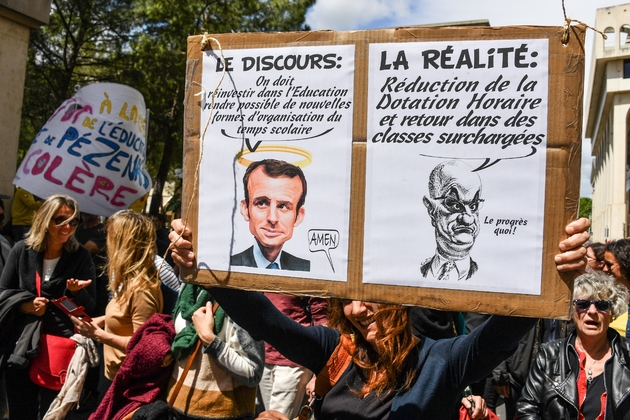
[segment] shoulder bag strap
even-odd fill
[[[175,386],[170,398],[169,397],[168,405],[172,407],[187,375],[201,345],[201,340],[197,338],[197,342],[194,351],[190,355],[183,371]],[[213,315],[219,306],[219,304],[215,302],[212,309]]]
[[[41,277],[38,271],[36,271],[36,286],[37,296],[40,297],[41,297]]]
[[[168,405],[172,407],[174,403],[186,377],[196,355],[200,347],[201,340],[197,340],[197,343],[195,348],[188,358],[188,360],[182,374],[177,382],[175,386],[172,394],[168,401]]]
[[[296,420],[309,420],[314,419],[314,410],[313,405],[316,400],[321,398],[328,393],[341,377],[349,365],[352,360],[352,355],[354,352],[355,346],[350,337],[342,334],[339,342],[323,369],[316,377],[315,390],[315,395],[309,404],[302,407]]]
[[[351,339],[348,335],[342,334],[340,337],[340,341],[329,359],[326,365],[317,376],[315,387],[315,394],[320,397],[323,397],[338,381],[349,365],[352,360],[352,356],[355,346]]]

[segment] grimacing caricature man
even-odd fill
[[[438,280],[459,279],[468,279],[478,270],[478,265],[469,255],[479,233],[479,211],[484,201],[481,197],[482,189],[481,179],[477,173],[473,172],[470,166],[458,160],[450,160],[439,164],[433,169],[429,177],[428,187],[429,193],[423,200],[435,230],[436,250],[435,255],[422,263],[421,270],[424,277],[431,275]]]
[[[264,268],[271,268],[287,270],[310,271],[310,261],[292,255],[282,249],[285,242],[292,238],[294,228],[301,224],[305,215],[304,205],[307,189],[306,179],[301,169],[293,164],[273,159],[267,159],[251,163],[245,173],[243,180],[245,197],[240,206],[240,213],[249,224],[250,233],[254,236],[256,242],[253,246],[238,254],[231,256],[231,265]]]

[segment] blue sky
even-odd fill
[[[494,26],[529,25],[563,26],[564,18],[561,0],[384,0],[317,0],[316,4],[307,14],[307,22],[313,30],[331,29],[336,30],[346,30],[369,29],[434,23],[453,22],[486,19]],[[594,27],[596,9],[625,3],[619,1],[601,0],[564,0],[565,8],[568,17],[582,21]],[[580,196],[591,197],[592,193],[590,182],[591,159],[590,154],[590,139],[584,142],[582,154],[582,170]],[[586,83],[588,83],[591,58],[593,37],[597,34],[589,30],[586,42]]]

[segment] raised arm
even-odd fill
[[[323,367],[339,341],[339,333],[329,328],[323,327],[305,327],[284,315],[261,293],[223,288],[212,288],[211,292],[213,296],[229,316],[255,339],[265,341],[273,346],[282,354],[290,360],[307,368],[314,372],[319,372]],[[181,266],[191,267],[195,257],[192,251],[192,232],[185,227],[181,220],[177,219],[172,222],[173,231],[169,235],[174,250],[172,254],[174,262]]]

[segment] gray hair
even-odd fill
[[[600,271],[588,271],[575,279],[574,288],[574,298],[578,298],[592,300],[609,300],[612,302],[611,311],[613,319],[628,311],[629,290],[623,285],[615,280],[615,278]],[[574,309],[572,304],[571,308],[572,314]]]

